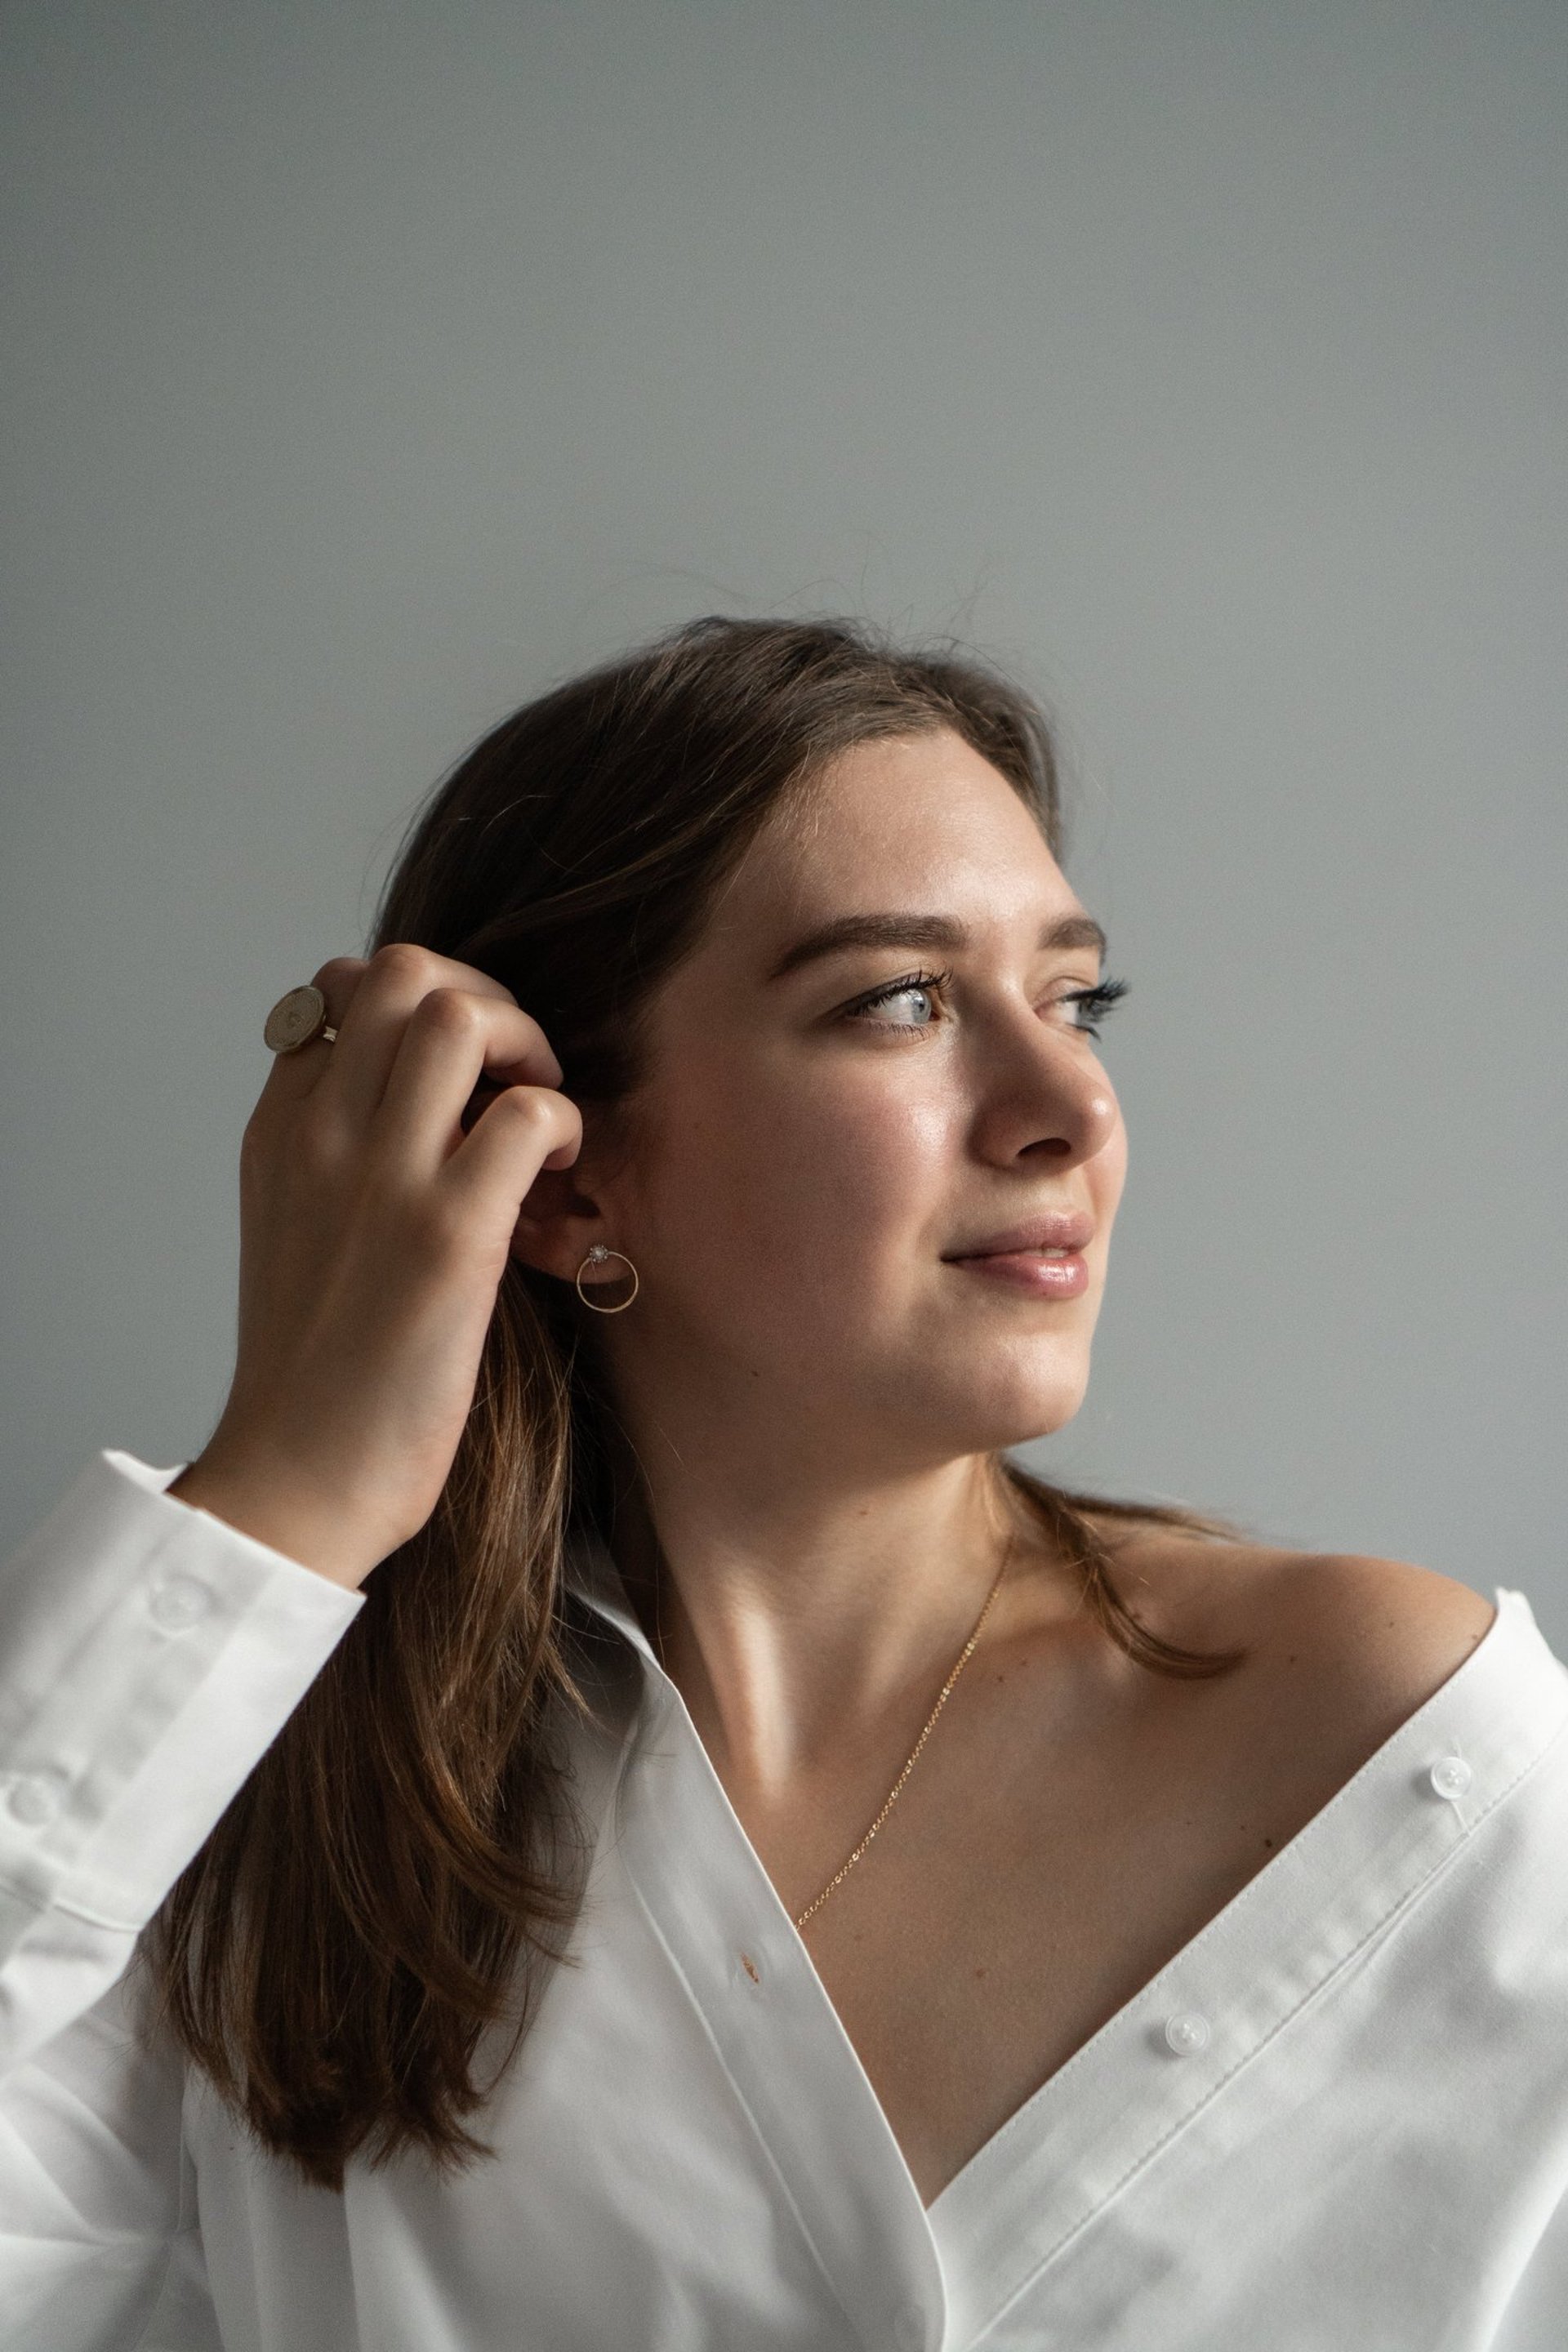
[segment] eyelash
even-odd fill
[[[1074,1003],[1091,1016],[1074,1024],[1079,1034],[1097,1038],[1100,1034],[1099,1022],[1110,1013],[1128,992],[1130,983],[1121,979],[1108,978],[1091,987],[1072,991],[1054,1001],[1059,1003]],[[845,1007],[845,1017],[852,1019],[905,992],[921,989],[940,997],[952,981],[953,972],[949,969],[935,972],[921,971],[904,976]]]

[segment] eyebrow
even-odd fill
[[[910,947],[959,952],[972,942],[970,930],[952,918],[932,914],[897,912],[871,912],[844,916],[816,929],[793,944],[765,975],[769,982],[780,980],[812,961],[853,949],[871,947]],[[1042,950],[1091,948],[1103,959],[1107,950],[1107,935],[1099,922],[1086,914],[1073,912],[1044,927],[1037,944]]]

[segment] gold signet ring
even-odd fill
[[[313,984],[303,984],[286,992],[272,1007],[264,1025],[264,1041],[275,1055],[293,1051],[320,1037],[330,1043],[336,1039],[337,1030],[327,1024],[327,1005],[323,993]]]

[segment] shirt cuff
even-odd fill
[[[121,1451],[102,1450],[0,1572],[0,1958],[51,1905],[106,1926],[139,1929],[200,1846],[363,1604],[363,1593],[349,1591],[164,1490],[186,1465],[156,1469]]]

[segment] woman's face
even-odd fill
[[[1078,997],[1100,979],[1099,939],[1022,800],[983,756],[947,730],[864,744],[840,758],[799,807],[773,817],[719,897],[700,944],[655,995],[647,1076],[633,1102],[635,1150],[595,1195],[609,1238],[637,1265],[642,1288],[625,1318],[598,1325],[629,1391],[678,1413],[682,1396],[708,1415],[763,1414],[827,1458],[924,1463],[1020,1442],[1062,1425],[1081,1402],[1125,1164],[1125,1129]],[[985,1266],[963,1259],[1045,1213],[1070,1213],[1089,1228],[1079,1267],[1042,1274],[1038,1249]],[[881,935],[811,951],[831,928],[874,918]]]

